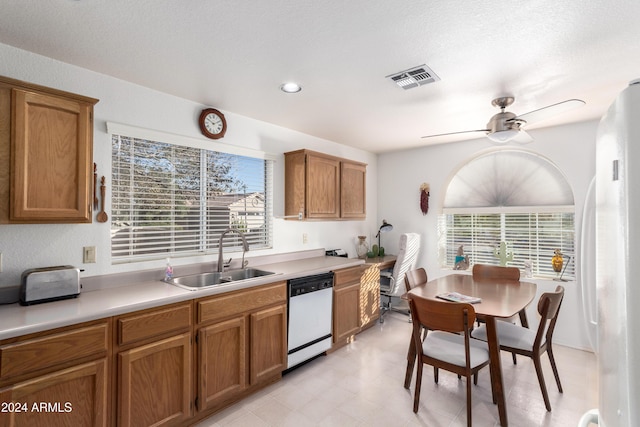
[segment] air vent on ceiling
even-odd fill
[[[422,65],[386,76],[386,78],[389,78],[400,87],[406,90],[438,81],[440,78],[428,67],[424,63]]]

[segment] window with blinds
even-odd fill
[[[272,190],[273,160],[196,148],[187,146],[113,134],[112,139],[112,200],[111,249],[113,262],[163,258],[169,256],[218,253],[220,235],[230,227],[245,233],[251,249],[267,248],[272,246]],[[225,251],[242,251],[241,241],[235,233],[225,236],[223,244]]]
[[[439,227],[444,253],[443,266],[454,268],[458,247],[463,246],[464,254],[469,257],[470,264],[480,263],[498,265],[499,259],[495,252],[500,248],[501,242],[506,242],[509,250],[513,253],[513,260],[507,264],[525,270],[525,261],[530,261],[533,275],[537,277],[550,278],[558,276],[552,267],[551,260],[557,248],[565,255],[566,269],[562,278],[571,279],[575,277],[574,262],[569,262],[568,254],[574,254],[574,214],[570,212],[550,212],[504,213],[451,213],[441,215]]]
[[[454,268],[456,255],[461,246],[471,265],[477,263],[498,265],[500,260],[496,253],[504,241],[514,257],[507,265],[518,267],[524,274],[526,264],[530,263],[534,277],[548,278],[557,277],[551,262],[555,250],[559,249],[564,255],[566,269],[562,278],[571,279],[575,277],[575,264],[568,258],[574,256],[575,233],[573,192],[563,173],[548,159],[536,153],[522,149],[500,148],[479,153],[461,166],[452,177],[446,190],[442,213],[439,217],[439,240],[440,262],[443,267]]]

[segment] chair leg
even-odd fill
[[[423,363],[419,356],[417,360],[418,365],[414,397],[414,401],[413,412],[416,413],[418,412],[420,395],[422,375]]]
[[[539,355],[534,355],[532,357],[536,371],[539,383],[547,411],[551,412],[551,407],[547,390],[544,378],[542,369],[541,362]]]
[[[471,386],[471,380],[470,376],[466,377],[467,399],[467,425],[468,427],[472,427],[472,418],[471,391],[472,393]]]
[[[550,362],[555,378],[558,388],[559,392],[563,394],[563,391],[560,380],[558,371],[556,365],[552,349],[551,344],[550,342],[547,348],[547,353],[550,360]]]
[[[512,353],[512,358],[514,366],[515,365],[517,364],[516,353]]]
[[[474,381],[473,379],[474,385],[478,386],[477,385],[478,379],[478,373],[477,371],[474,375]]]
[[[490,379],[492,394],[492,400],[494,405],[497,404],[496,390],[495,389],[493,379],[493,370],[491,364],[489,366],[490,375]]]
[[[437,385],[439,378],[439,372],[438,368],[434,367],[434,381]]]
[[[414,368],[413,364],[409,361],[408,360],[406,369],[404,386],[407,390],[409,388],[411,377],[413,373],[413,368]]]

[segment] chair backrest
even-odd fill
[[[515,267],[507,267],[491,265],[479,264],[474,264],[472,271],[473,277],[479,279],[497,279],[520,280],[520,270]]]
[[[387,295],[399,296],[405,293],[405,289],[400,285],[404,283],[404,279],[406,272],[414,268],[420,247],[420,242],[421,238],[419,234],[415,233],[403,233],[400,237],[400,245],[399,250],[390,281],[390,289]]]
[[[407,271],[404,279],[406,291],[408,292],[417,285],[428,282],[428,277],[425,269],[423,267]]]
[[[555,291],[543,293],[540,298],[538,304],[538,311],[541,317],[536,339],[534,345],[540,346],[542,343],[542,338],[546,336],[546,342],[551,342],[560,308],[564,295],[564,286],[558,285]]]
[[[471,326],[475,320],[475,310],[471,304],[463,303],[455,303],[424,298],[414,295],[410,295],[410,309],[414,325],[421,326],[429,330],[439,330],[454,333],[466,332],[468,334]]]

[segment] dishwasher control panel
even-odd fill
[[[327,273],[312,276],[308,276],[289,280],[289,297],[293,297],[309,293],[331,288],[333,287],[333,273]]]

